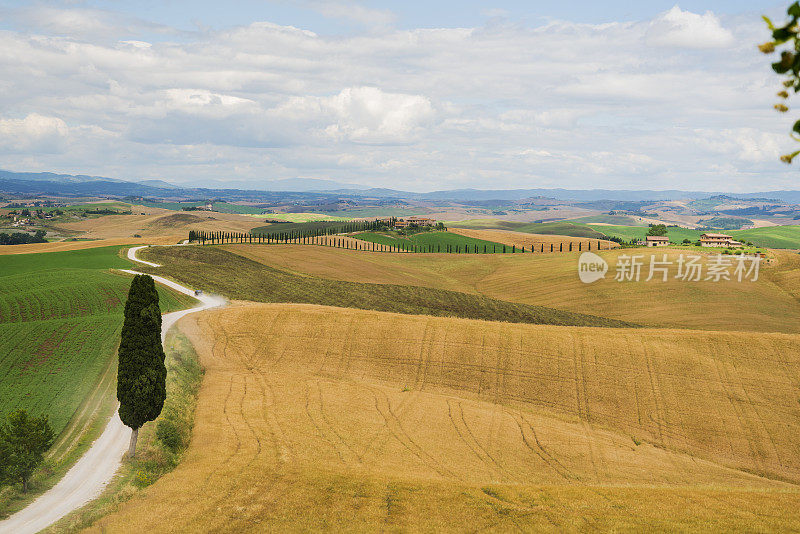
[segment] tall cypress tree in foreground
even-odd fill
[[[129,456],[134,457],[139,428],[145,423],[154,420],[161,412],[166,396],[166,377],[165,356],[161,341],[161,316],[158,300],[158,296],[153,279],[147,275],[136,275],[132,282],[126,303],[118,357],[119,358],[117,396],[120,403],[119,414],[123,423],[132,429],[129,451]]]

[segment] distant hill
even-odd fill
[[[213,188],[294,192],[341,192],[349,194],[356,190],[367,190],[367,187],[351,184],[337,182],[332,180],[308,178],[289,178],[291,179],[268,180],[200,180],[196,183],[205,187]]]
[[[659,191],[655,190],[572,189],[553,188],[493,190],[461,189],[421,193],[381,188],[369,188],[322,179],[301,178],[253,181],[229,180],[209,180],[202,183],[207,187],[188,187],[159,180],[129,181],[98,176],[0,171],[0,191],[20,194],[49,194],[65,196],[92,195],[122,196],[135,195],[168,198],[222,198],[230,200],[266,200],[275,198],[274,193],[281,193],[281,198],[292,198],[291,194],[300,195],[296,198],[306,198],[309,193],[321,198],[351,197],[384,199],[391,198],[438,201],[473,202],[500,201],[507,202],[538,198],[587,203],[600,203],[607,201],[638,203],[663,200],[702,200],[714,198],[800,203],[800,191],[776,191],[739,194],[711,192],[672,190]]]

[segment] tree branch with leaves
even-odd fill
[[[758,46],[760,51],[766,54],[772,54],[785,46],[780,52],[780,59],[776,62],[772,63],[772,67],[775,72],[785,78],[782,83],[782,88],[776,95],[782,100],[773,107],[780,113],[787,113],[790,109],[786,104],[790,95],[790,90],[794,93],[800,92],[800,24],[800,2],[794,2],[787,10],[788,19],[783,26],[777,26],[766,16],[762,17],[771,31],[772,39]],[[800,142],[800,119],[793,124],[791,135],[794,140]],[[780,159],[789,165],[800,152],[800,149],[791,153],[783,155]]]

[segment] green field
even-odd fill
[[[789,225],[785,226],[766,227],[735,231],[729,233],[741,241],[749,241],[758,246],[769,248],[800,249],[800,225]]]
[[[487,246],[487,252],[497,251],[498,253],[503,252],[503,245],[498,243],[464,236],[444,231],[420,232],[409,236],[403,236],[395,232],[364,232],[353,234],[352,237],[361,240],[391,246],[416,246],[428,247],[435,252],[440,251],[445,251],[447,246],[463,248],[467,245],[472,252],[476,246],[480,250]]]
[[[745,230],[719,231],[727,234],[744,243],[751,242],[758,247],[785,249],[795,249],[800,248],[800,225],[765,227]],[[615,236],[627,241],[634,239],[644,239],[648,228],[624,226],[597,226],[596,228],[610,237]],[[705,231],[676,227],[667,227],[667,235],[673,243],[681,243],[685,238],[693,242],[697,241]]]
[[[649,229],[648,227],[636,226],[609,225],[593,226],[608,237],[617,237],[623,239],[624,241],[643,240],[647,234]],[[672,243],[681,243],[684,239],[688,239],[693,242],[697,240],[703,232],[695,230],[679,227],[667,227],[667,235]]]
[[[19,408],[48,415],[55,431],[62,431],[79,406],[112,360],[122,320],[122,313],[129,284],[129,276],[111,273],[108,268],[131,268],[131,262],[118,256],[119,246],[75,251],[0,256],[0,395],[0,414]],[[181,295],[159,288],[162,310],[167,311],[184,308],[192,300]]]

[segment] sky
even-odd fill
[[[363,186],[408,190],[552,188],[675,189],[740,192],[800,188],[800,165],[781,164],[778,156],[798,148],[789,135],[793,114],[779,115],[772,109],[780,83],[756,45],[769,39],[761,14],[781,20],[787,4],[753,1],[475,1],[404,2],[339,0],[155,1],[78,1],[22,2],[0,0],[0,169],[16,171],[99,175],[132,180],[158,179],[189,186],[267,187],[270,180],[313,178]]]

